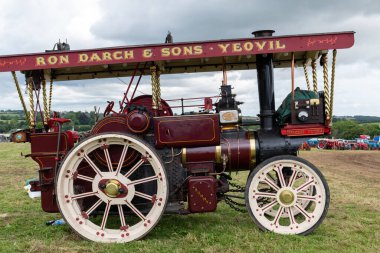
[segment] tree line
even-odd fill
[[[89,112],[83,112],[79,111],[75,112],[73,111],[64,112],[60,113],[60,117],[72,119],[70,123],[64,125],[64,130],[73,129],[80,132],[90,130],[95,123],[96,119],[95,111]],[[0,133],[6,133],[14,131],[18,129],[26,129],[28,128],[27,124],[25,120],[25,116],[23,111],[11,111],[0,111]],[[42,128],[43,126],[40,114],[37,114],[37,128]]]
[[[331,137],[342,139],[353,139],[358,137],[363,134],[372,136],[371,138],[376,135],[380,135],[380,117],[368,116],[343,116],[339,117],[334,117],[334,123]],[[73,129],[80,132],[90,130],[95,123],[97,116],[94,111],[90,112],[73,111],[61,112],[61,117],[72,119],[70,124],[65,124],[64,129]],[[6,111],[0,111],[0,133],[6,133],[14,131],[18,129],[24,129],[28,128],[25,120],[25,116],[22,110],[8,110]],[[43,128],[39,114],[37,120],[38,124],[37,127]]]
[[[361,135],[369,135],[373,140],[373,136],[380,135],[380,121],[376,123],[359,123],[358,121],[354,120],[338,120],[340,121],[336,121],[333,125],[332,132],[332,137],[339,139],[344,139],[348,140],[357,138]]]

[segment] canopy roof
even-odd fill
[[[149,74],[149,66],[158,65],[162,74],[218,71],[222,70],[224,65],[226,70],[240,70],[256,68],[256,54],[273,54],[274,67],[289,67],[291,63],[292,53],[294,53],[296,66],[301,64],[310,59],[316,59],[327,50],[349,48],[354,44],[354,31],[332,33],[276,36],[221,40],[142,45],[80,50],[60,51],[53,51],[40,53],[0,56],[0,72],[13,71],[43,70],[47,80],[52,76],[54,80],[74,80],[111,77],[131,76],[136,68]]]

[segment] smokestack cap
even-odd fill
[[[257,30],[259,31],[255,31],[251,33],[256,37],[268,37],[272,36],[275,31],[273,30]]]

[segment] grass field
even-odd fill
[[[110,252],[380,252],[380,218],[379,214],[380,206],[380,151],[315,151],[305,152],[300,155],[317,165],[325,175],[329,183],[331,194],[330,210],[324,223],[312,234],[308,236],[285,236],[261,232],[254,224],[247,213],[238,213],[221,202],[216,213],[198,214],[185,216],[171,215],[164,216],[156,228],[143,240],[127,244],[107,245],[95,243],[83,240],[72,232],[67,225],[53,227],[44,225],[46,221],[61,217],[57,214],[51,214],[45,213],[41,210],[39,200],[31,200],[22,188],[25,179],[37,176],[37,164],[30,159],[25,159],[20,156],[20,152],[26,154],[30,151],[28,144],[0,143],[0,252],[97,252],[101,253]],[[239,173],[238,177],[242,181],[247,174]]]

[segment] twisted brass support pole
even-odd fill
[[[328,73],[328,69],[327,54],[323,54],[325,55],[322,55],[321,63],[323,64],[323,70],[324,88],[325,104],[325,108],[326,120],[329,121],[331,120],[330,110],[331,106],[330,101],[330,93],[329,88]]]
[[[156,76],[157,90],[157,100],[158,110],[162,110],[161,100],[161,96],[160,81],[160,77],[161,71],[157,70],[156,72]]]
[[[46,81],[44,78],[42,81],[42,89],[43,101],[44,115],[43,124],[46,126],[48,123],[49,116],[48,109],[47,101],[46,88]]]
[[[305,61],[303,65],[305,77],[307,85],[307,87],[308,91],[312,90],[310,88],[310,83],[309,81],[307,69],[306,63]]]
[[[150,66],[151,76],[152,94],[152,108],[153,110],[157,110],[158,108],[158,92],[157,81],[157,77],[156,66],[152,66],[151,68]]]
[[[313,86],[314,92],[318,92],[317,81],[317,76],[316,65],[316,61],[314,58],[312,61],[312,70],[313,82]]]
[[[331,118],[333,115],[333,106],[334,94],[335,76],[335,70],[336,60],[337,50],[335,49],[334,48],[333,52],[332,69],[331,78],[331,82],[330,99],[330,112]]]
[[[53,78],[54,77],[50,76],[50,86],[49,99],[48,112],[48,116],[50,119],[51,107],[52,96],[53,90]]]
[[[30,124],[28,112],[26,107],[25,102],[20,89],[19,84],[15,71],[12,71],[12,74],[15,84],[20,100],[24,111],[26,122],[28,126],[29,128],[30,126]]]
[[[32,78],[28,78],[27,85],[28,86],[29,100],[30,110],[29,115],[30,127],[31,129],[35,128],[36,124],[35,119],[34,100],[33,93],[34,87],[33,83],[33,79]]]

